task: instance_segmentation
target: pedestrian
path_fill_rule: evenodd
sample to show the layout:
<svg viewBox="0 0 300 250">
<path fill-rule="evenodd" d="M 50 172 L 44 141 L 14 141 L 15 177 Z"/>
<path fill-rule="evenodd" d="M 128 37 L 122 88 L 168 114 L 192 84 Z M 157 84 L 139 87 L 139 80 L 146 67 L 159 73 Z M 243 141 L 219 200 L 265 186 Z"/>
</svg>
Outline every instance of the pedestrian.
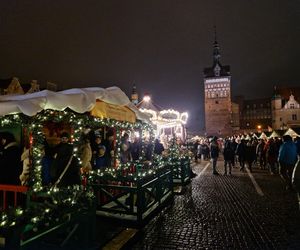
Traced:
<svg viewBox="0 0 300 250">
<path fill-rule="evenodd" d="M 249 171 L 252 172 L 252 165 L 255 160 L 256 156 L 256 146 L 254 141 L 248 141 L 245 148 L 245 160 L 247 163 Z"/>
<path fill-rule="evenodd" d="M 232 159 L 232 163 L 231 163 L 233 167 L 235 167 L 236 161 L 236 154 L 235 154 L 238 144 L 236 141 L 237 140 L 233 137 L 230 144 L 234 155 Z"/>
<path fill-rule="evenodd" d="M 240 171 L 243 171 L 245 166 L 246 150 L 245 140 L 243 138 L 238 145 L 236 151 L 236 155 L 238 156 L 238 160 L 240 165 Z"/>
<path fill-rule="evenodd" d="M 228 174 L 231 175 L 232 165 L 233 160 L 234 162 L 234 153 L 230 140 L 226 140 L 225 142 L 223 154 L 224 156 L 224 175 L 227 175 L 227 165 L 228 167 Z"/>
<path fill-rule="evenodd" d="M 265 143 L 263 139 L 260 139 L 258 144 L 256 148 L 257 159 L 259 163 L 260 167 L 260 169 L 265 169 L 266 165 L 266 158 Z"/>
<path fill-rule="evenodd" d="M 292 190 L 292 182 L 291 184 L 293 170 L 296 162 L 297 162 L 297 148 L 295 144 L 292 140 L 291 136 L 287 135 L 283 135 L 283 144 L 280 146 L 278 159 L 280 166 L 280 175 L 285 182 L 286 186 L 286 190 Z"/>
<path fill-rule="evenodd" d="M 198 148 L 200 144 L 199 140 L 195 140 L 197 141 L 193 144 L 193 148 L 194 160 L 197 164 L 198 161 Z"/>
<path fill-rule="evenodd" d="M 214 175 L 218 175 L 217 168 L 216 169 L 217 164 L 217 160 L 219 156 L 219 151 L 220 151 L 216 136 L 215 135 L 212 139 L 210 146 L 210 154 L 212 162 L 213 172 Z"/>
<path fill-rule="evenodd" d="M 277 160 L 278 156 L 277 153 L 276 146 L 275 142 L 273 138 L 270 138 L 267 142 L 265 146 L 266 156 L 267 161 L 269 168 L 269 170 L 272 175 L 275 174 L 276 170 L 275 167 Z"/>
<path fill-rule="evenodd" d="M 295 138 L 295 142 L 297 149 L 297 153 L 300 158 L 300 136 L 298 136 Z"/>
</svg>

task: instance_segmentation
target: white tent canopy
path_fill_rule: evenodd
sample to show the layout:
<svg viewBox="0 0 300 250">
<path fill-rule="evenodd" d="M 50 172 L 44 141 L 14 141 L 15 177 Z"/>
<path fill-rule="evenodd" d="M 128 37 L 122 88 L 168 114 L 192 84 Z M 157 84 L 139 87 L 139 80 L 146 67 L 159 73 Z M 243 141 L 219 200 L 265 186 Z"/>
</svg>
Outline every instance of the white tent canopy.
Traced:
<svg viewBox="0 0 300 250">
<path fill-rule="evenodd" d="M 20 95 L 4 95 L 0 96 L 0 116 L 8 115 L 9 114 L 22 113 L 29 116 L 32 116 L 45 109 L 50 109 L 62 111 L 67 108 L 69 108 L 78 113 L 83 113 L 92 110 L 97 100 L 100 100 L 107 103 L 121 106 L 125 106 L 132 110 L 136 115 L 137 119 L 147 122 L 149 122 L 149 116 L 139 111 L 131 102 L 124 92 L 118 87 L 103 88 L 95 87 L 90 88 L 78 88 L 70 89 L 58 92 L 54 92 L 46 90 L 30 94 Z"/>
<path fill-rule="evenodd" d="M 267 136 L 263 131 L 259 137 L 259 139 L 265 139 L 263 140 L 267 139 Z"/>
<path fill-rule="evenodd" d="M 285 133 L 284 135 L 289 135 L 293 138 L 294 138 L 298 136 L 299 136 L 293 129 L 289 128 Z"/>
<path fill-rule="evenodd" d="M 278 137 L 276 138 L 282 137 L 274 130 L 270 136 L 268 137 L 271 138 L 275 138 Z"/>
</svg>

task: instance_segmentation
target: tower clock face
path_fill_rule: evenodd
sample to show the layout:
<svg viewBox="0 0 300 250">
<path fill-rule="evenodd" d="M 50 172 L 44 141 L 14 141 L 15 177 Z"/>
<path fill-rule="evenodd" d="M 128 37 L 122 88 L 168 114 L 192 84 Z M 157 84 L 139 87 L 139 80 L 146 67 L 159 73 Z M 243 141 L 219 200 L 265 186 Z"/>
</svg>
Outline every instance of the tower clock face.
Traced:
<svg viewBox="0 0 300 250">
<path fill-rule="evenodd" d="M 214 69 L 214 72 L 215 76 L 220 76 L 220 66 L 217 64 Z"/>
</svg>

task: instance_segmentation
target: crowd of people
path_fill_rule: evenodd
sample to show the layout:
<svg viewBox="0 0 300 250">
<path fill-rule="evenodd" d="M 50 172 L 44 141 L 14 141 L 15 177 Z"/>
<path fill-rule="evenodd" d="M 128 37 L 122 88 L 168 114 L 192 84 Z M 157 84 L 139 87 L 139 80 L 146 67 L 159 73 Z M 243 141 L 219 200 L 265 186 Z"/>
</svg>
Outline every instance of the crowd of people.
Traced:
<svg viewBox="0 0 300 250">
<path fill-rule="evenodd" d="M 86 129 L 82 134 L 79 140 L 78 151 L 77 150 L 80 161 L 74 155 L 74 146 L 71 142 L 69 133 L 62 131 L 59 135 L 59 143 L 56 145 L 49 145 L 45 137 L 42 148 L 41 169 L 41 173 L 42 185 L 57 185 L 64 186 L 80 184 L 80 175 L 84 173 L 88 173 L 92 170 L 97 170 L 102 168 L 115 166 L 118 160 L 122 164 L 132 161 L 137 161 L 143 156 L 146 161 L 151 161 L 153 154 L 162 154 L 164 148 L 157 138 L 154 144 L 146 141 L 142 141 L 137 135 L 131 142 L 128 133 L 124 133 L 120 141 L 120 159 L 116 159 L 116 142 L 114 132 L 111 130 L 106 131 L 104 140 L 102 134 L 97 131 Z M 31 152 L 29 147 L 23 149 L 23 153 L 13 134 L 9 132 L 0 132 L 0 164 L 2 172 L 0 179 L 0 184 L 23 185 L 27 185 L 29 180 L 31 161 Z"/>
<path fill-rule="evenodd" d="M 212 171 L 214 175 L 218 175 L 217 166 L 217 160 L 223 156 L 224 164 L 224 175 L 232 175 L 232 167 L 238 167 L 240 171 L 245 171 L 246 166 L 251 173 L 253 171 L 253 167 L 255 166 L 263 170 L 268 170 L 271 175 L 279 174 L 285 182 L 287 190 L 292 189 L 292 182 L 291 184 L 293 170 L 298 158 L 300 155 L 300 137 L 296 137 L 294 141 L 291 136 L 285 135 L 281 138 L 258 139 L 254 138 L 249 140 L 243 139 L 239 139 L 235 137 L 230 138 L 226 138 L 223 140 L 214 137 L 210 139 L 197 140 L 193 146 L 194 160 L 197 162 L 202 159 L 212 161 Z"/>
</svg>

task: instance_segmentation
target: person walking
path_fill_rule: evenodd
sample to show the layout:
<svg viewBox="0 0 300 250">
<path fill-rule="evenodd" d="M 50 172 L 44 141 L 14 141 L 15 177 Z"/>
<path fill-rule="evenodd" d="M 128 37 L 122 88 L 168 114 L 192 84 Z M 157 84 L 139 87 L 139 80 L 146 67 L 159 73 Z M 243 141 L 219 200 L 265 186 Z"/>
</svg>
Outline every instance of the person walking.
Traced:
<svg viewBox="0 0 300 250">
<path fill-rule="evenodd" d="M 199 140 L 195 140 L 197 141 L 193 144 L 193 148 L 194 160 L 197 164 L 198 161 L 198 148 L 200 144 Z"/>
<path fill-rule="evenodd" d="M 225 142 L 223 154 L 224 158 L 224 175 L 227 175 L 227 165 L 228 167 L 228 174 L 231 175 L 232 166 L 232 162 L 234 162 L 234 153 L 230 140 L 226 140 Z"/>
<path fill-rule="evenodd" d="M 217 168 L 216 170 L 217 160 L 219 156 L 219 151 L 220 151 L 216 136 L 214 136 L 211 142 L 210 147 L 210 153 L 213 169 L 213 173 L 214 175 L 218 175 Z"/>
<path fill-rule="evenodd" d="M 269 166 L 269 170 L 272 175 L 275 174 L 276 170 L 275 167 L 277 160 L 278 156 L 276 151 L 276 145 L 273 138 L 270 138 L 267 142 L 265 146 L 266 150 L 266 156 L 267 162 Z"/>
<path fill-rule="evenodd" d="M 238 145 L 236 151 L 236 155 L 238 156 L 238 160 L 240 165 L 240 171 L 243 171 L 245 166 L 246 149 L 245 141 L 243 138 Z"/>
<path fill-rule="evenodd" d="M 249 171 L 252 172 L 252 165 L 256 158 L 256 146 L 254 141 L 248 141 L 245 148 L 245 160 L 247 163 Z"/>
<path fill-rule="evenodd" d="M 297 148 L 295 144 L 292 140 L 291 136 L 287 135 L 283 135 L 283 144 L 280 146 L 278 159 L 280 166 L 280 175 L 285 182 L 286 184 L 286 190 L 292 190 L 292 175 L 295 164 L 297 161 Z"/>
<path fill-rule="evenodd" d="M 257 145 L 256 149 L 257 159 L 259 163 L 260 167 L 260 169 L 265 169 L 266 165 L 266 158 L 265 143 L 263 139 L 260 139 L 258 144 Z"/>
</svg>

